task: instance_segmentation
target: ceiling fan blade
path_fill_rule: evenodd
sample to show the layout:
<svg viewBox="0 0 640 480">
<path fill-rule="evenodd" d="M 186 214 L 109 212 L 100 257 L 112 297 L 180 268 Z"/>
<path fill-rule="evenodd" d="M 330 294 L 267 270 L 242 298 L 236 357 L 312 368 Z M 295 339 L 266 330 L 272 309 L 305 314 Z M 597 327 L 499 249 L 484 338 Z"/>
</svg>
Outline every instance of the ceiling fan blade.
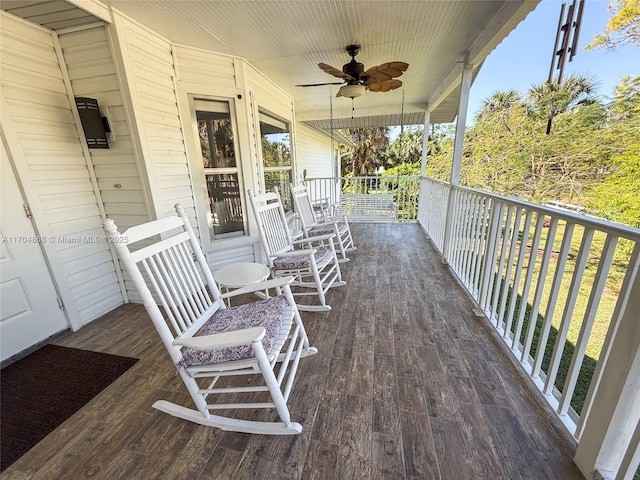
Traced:
<svg viewBox="0 0 640 480">
<path fill-rule="evenodd" d="M 376 66 L 370 68 L 361 74 L 360 77 L 368 77 L 368 78 L 378 82 L 383 82 L 402 75 L 407 69 L 409 65 L 404 62 L 396 62 L 389 62 Z"/>
<path fill-rule="evenodd" d="M 306 84 L 294 85 L 297 87 L 312 87 L 330 85 L 342 85 L 345 83 L 343 82 L 330 82 L 328 83 Z"/>
<path fill-rule="evenodd" d="M 399 80 L 395 79 L 392 79 L 381 82 L 372 82 L 367 85 L 368 90 L 372 92 L 387 92 L 399 88 L 403 83 Z"/>
<path fill-rule="evenodd" d="M 320 69 L 329 74 L 339 78 L 343 78 L 347 80 L 355 80 L 352 76 L 347 74 L 340 70 L 327 64 L 323 63 L 319 63 L 318 66 Z"/>
</svg>

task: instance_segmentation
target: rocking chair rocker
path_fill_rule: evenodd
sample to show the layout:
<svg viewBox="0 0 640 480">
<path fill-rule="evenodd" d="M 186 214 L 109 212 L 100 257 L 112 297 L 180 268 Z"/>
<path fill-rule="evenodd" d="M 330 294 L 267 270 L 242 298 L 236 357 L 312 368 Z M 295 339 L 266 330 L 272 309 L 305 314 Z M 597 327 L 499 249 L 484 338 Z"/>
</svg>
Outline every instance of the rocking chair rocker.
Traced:
<svg viewBox="0 0 640 480">
<path fill-rule="evenodd" d="M 238 432 L 281 435 L 301 433 L 302 425 L 291 421 L 287 402 L 300 359 L 318 352 L 310 345 L 289 285 L 294 279 L 289 276 L 256 283 L 221 295 L 183 208 L 178 203 L 176 207 L 177 215 L 130 228 L 121 234 L 112 220 L 105 220 L 104 226 L 107 236 L 136 289 L 197 409 L 189 408 L 163 400 L 155 401 L 153 407 L 171 415 L 200 424 Z M 276 408 L 280 422 L 254 421 L 211 414 L 214 410 L 262 409 Z M 275 288 L 281 295 L 232 308 L 226 308 L 224 298 Z M 252 377 L 262 375 L 263 382 L 233 381 L 233 376 Z M 142 241 L 141 247 L 132 252 L 129 246 Z M 159 235 L 162 239 L 149 245 L 149 240 Z M 269 394 L 269 399 L 257 398 Z"/>
<path fill-rule="evenodd" d="M 327 311 L 332 308 L 326 304 L 325 296 L 330 287 L 342 286 L 346 284 L 342 279 L 340 268 L 333 241 L 335 233 L 308 238 L 293 240 L 289 228 L 278 191 L 274 188 L 274 192 L 254 195 L 248 192 L 254 214 L 257 221 L 262 244 L 267 258 L 267 262 L 274 277 L 295 276 L 291 286 L 302 287 L 303 291 L 295 291 L 294 296 L 317 296 L 321 305 L 297 304 L 300 311 Z"/>
<path fill-rule="evenodd" d="M 324 215 L 322 220 L 318 220 L 314 212 L 314 207 L 309 196 L 305 185 L 301 185 L 295 186 L 290 183 L 290 188 L 293 199 L 295 210 L 302 227 L 303 234 L 307 238 L 334 233 L 337 246 L 336 250 L 340 253 L 339 263 L 350 261 L 347 256 L 347 252 L 356 250 L 346 216 L 339 218 L 328 217 Z"/>
</svg>

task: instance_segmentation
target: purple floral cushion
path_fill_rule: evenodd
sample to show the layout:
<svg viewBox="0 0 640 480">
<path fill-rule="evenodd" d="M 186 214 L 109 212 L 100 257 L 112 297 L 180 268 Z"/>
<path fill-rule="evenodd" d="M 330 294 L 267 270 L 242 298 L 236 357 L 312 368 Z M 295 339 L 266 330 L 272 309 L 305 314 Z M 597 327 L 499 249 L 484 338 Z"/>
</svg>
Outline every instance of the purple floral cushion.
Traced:
<svg viewBox="0 0 640 480">
<path fill-rule="evenodd" d="M 273 270 L 277 271 L 284 270 L 296 270 L 310 268 L 311 263 L 309 255 L 298 255 L 300 256 L 282 257 L 278 257 L 273 260 Z M 316 264 L 321 265 L 323 261 L 331 255 L 330 249 L 323 247 L 315 247 L 317 250 L 314 256 Z"/>
<path fill-rule="evenodd" d="M 335 233 L 334 223 L 329 223 L 327 224 L 321 224 L 313 227 L 308 230 L 308 236 L 316 236 L 328 234 Z M 342 234 L 346 232 L 347 226 L 344 222 L 337 222 L 336 224 L 338 228 L 338 233 Z"/>
<path fill-rule="evenodd" d="M 284 296 L 278 296 L 269 299 L 239 306 L 233 308 L 218 310 L 202 327 L 195 336 L 201 336 L 227 332 L 256 327 L 264 327 L 266 331 L 262 341 L 265 351 L 269 355 L 279 336 L 279 332 L 283 321 L 287 320 L 285 314 L 288 304 Z M 199 350 L 187 347 L 182 349 L 183 360 L 179 362 L 178 367 L 207 365 L 234 360 L 239 360 L 253 357 L 253 348 L 249 345 L 239 345 L 239 346 L 208 350 Z"/>
</svg>

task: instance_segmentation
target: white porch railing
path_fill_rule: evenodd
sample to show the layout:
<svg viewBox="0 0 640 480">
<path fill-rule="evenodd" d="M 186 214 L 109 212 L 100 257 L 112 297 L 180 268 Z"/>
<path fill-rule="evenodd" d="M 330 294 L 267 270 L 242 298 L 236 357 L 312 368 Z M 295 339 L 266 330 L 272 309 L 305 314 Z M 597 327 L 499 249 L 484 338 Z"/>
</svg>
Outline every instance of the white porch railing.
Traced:
<svg viewBox="0 0 640 480">
<path fill-rule="evenodd" d="M 360 177 L 318 178 L 306 178 L 305 181 L 312 201 L 326 201 L 332 204 L 338 204 L 340 193 L 375 194 L 392 194 L 398 206 L 397 221 L 416 221 L 418 217 L 418 210 L 420 183 L 420 177 L 416 176 L 365 176 Z"/>
<path fill-rule="evenodd" d="M 587 478 L 604 478 L 631 479 L 640 461 L 640 291 L 640 231 L 579 214 L 502 197 L 423 178 L 421 184 L 419 222 L 455 273 L 574 438 L 577 446 L 575 460 Z M 599 330 L 599 336 L 593 336 L 594 326 Z"/>
</svg>

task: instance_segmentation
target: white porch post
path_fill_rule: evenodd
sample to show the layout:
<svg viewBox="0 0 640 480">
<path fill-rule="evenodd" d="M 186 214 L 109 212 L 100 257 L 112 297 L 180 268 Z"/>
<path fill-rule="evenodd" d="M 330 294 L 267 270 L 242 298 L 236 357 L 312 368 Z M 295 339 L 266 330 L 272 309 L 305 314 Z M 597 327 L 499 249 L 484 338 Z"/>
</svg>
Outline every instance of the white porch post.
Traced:
<svg viewBox="0 0 640 480">
<path fill-rule="evenodd" d="M 423 143 L 422 149 L 421 164 L 421 175 L 422 177 L 426 176 L 426 168 L 428 160 L 428 142 L 430 123 L 430 112 L 428 109 L 425 113 L 424 120 Z"/>
<path fill-rule="evenodd" d="M 640 246 L 636 245 L 611 323 L 591 385 L 585 406 L 588 411 L 585 423 L 578 426 L 579 443 L 576 451 L 575 462 L 586 477 L 622 480 L 632 479 L 636 470 L 640 446 L 640 435 L 638 429 L 640 421 L 640 325 L 639 317 L 640 307 Z M 594 477 L 594 472 L 598 472 L 601 477 Z M 585 410 L 581 415 L 585 418 Z"/>
<path fill-rule="evenodd" d="M 456 128 L 450 186 L 444 236 L 443 253 L 443 262 L 448 262 L 450 249 L 451 233 L 455 203 L 455 188 L 459 185 L 462 154 L 468 106 L 469 94 L 472 79 L 473 65 L 468 64 L 468 52 L 465 56 L 465 65 L 462 72 L 461 91 L 459 106 L 457 117 Z"/>
<path fill-rule="evenodd" d="M 426 177 L 426 168 L 428 161 L 428 140 L 430 124 L 430 112 L 427 104 L 427 110 L 425 111 L 424 122 L 423 140 L 421 161 L 420 180 L 420 187 L 418 207 L 418 220 L 427 235 L 431 235 L 431 230 L 430 226 L 432 221 L 433 212 L 431 210 L 431 203 L 430 198 L 431 192 L 427 190 L 428 186 L 427 182 L 423 179 Z"/>
</svg>

